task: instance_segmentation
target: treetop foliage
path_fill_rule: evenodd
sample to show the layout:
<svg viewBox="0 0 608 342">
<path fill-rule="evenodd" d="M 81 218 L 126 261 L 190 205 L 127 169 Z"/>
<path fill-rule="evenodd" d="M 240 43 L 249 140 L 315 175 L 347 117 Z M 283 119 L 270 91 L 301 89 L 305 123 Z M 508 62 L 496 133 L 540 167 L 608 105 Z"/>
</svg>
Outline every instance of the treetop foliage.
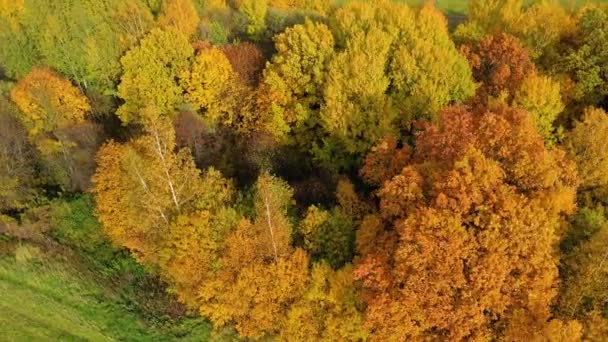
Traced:
<svg viewBox="0 0 608 342">
<path fill-rule="evenodd" d="M 294 341 L 399 341 L 403 340 L 490 341 L 602 341 L 608 331 L 606 257 L 608 186 L 608 8 L 600 3 L 566 7 L 557 1 L 473 0 L 462 23 L 436 9 L 432 2 L 409 6 L 400 1 L 242 0 L 227 1 L 173 0 L 0 0 L 0 231 L 18 239 L 45 236 L 51 246 L 64 246 L 103 259 L 110 245 L 132 255 L 145 272 L 161 281 L 185 314 L 203 317 L 217 329 L 230 330 L 244 339 Z"/>
</svg>

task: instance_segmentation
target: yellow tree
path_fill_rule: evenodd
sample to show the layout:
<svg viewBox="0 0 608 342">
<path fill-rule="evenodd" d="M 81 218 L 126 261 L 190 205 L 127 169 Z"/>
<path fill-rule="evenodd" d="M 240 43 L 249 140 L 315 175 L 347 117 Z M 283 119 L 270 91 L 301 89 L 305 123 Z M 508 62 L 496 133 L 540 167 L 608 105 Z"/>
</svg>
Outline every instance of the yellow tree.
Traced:
<svg viewBox="0 0 608 342">
<path fill-rule="evenodd" d="M 183 90 L 178 81 L 180 75 L 189 68 L 191 58 L 194 52 L 185 35 L 173 28 L 169 28 L 165 30 L 155 29 L 142 38 L 139 44 L 127 52 L 121 59 L 123 73 L 118 89 L 118 95 L 125 101 L 116 112 L 123 124 L 134 123 L 146 123 L 154 120 L 160 116 L 170 116 L 182 101 Z"/>
<path fill-rule="evenodd" d="M 17 105 L 23 114 L 21 119 L 31 136 L 35 136 L 52 132 L 56 129 L 83 122 L 86 115 L 90 110 L 90 106 L 86 98 L 77 87 L 48 68 L 36 68 L 19 81 L 10 94 L 11 98 Z"/>
<path fill-rule="evenodd" d="M 450 103 L 463 101 L 473 95 L 475 89 L 470 68 L 464 58 L 459 54 L 449 36 L 445 17 L 430 4 L 418 10 L 411 10 L 406 5 L 386 1 L 372 2 L 352 2 L 336 11 L 332 25 L 339 50 L 329 63 L 319 120 L 325 133 L 313 147 L 314 157 L 335 167 L 350 167 L 358 162 L 358 157 L 385 136 L 395 134 L 398 128 L 410 128 L 413 119 L 432 119 L 441 107 Z"/>
<path fill-rule="evenodd" d="M 239 111 L 235 106 L 235 101 L 240 100 L 232 97 L 240 94 L 230 91 L 239 86 L 236 84 L 241 82 L 233 70 L 229 61 L 226 57 L 223 52 L 216 48 L 208 48 L 200 51 L 194 59 L 191 68 L 182 72 L 180 83 L 186 92 L 185 97 L 187 102 L 194 106 L 195 110 L 202 110 L 203 116 L 213 122 L 220 122 L 231 123 L 235 111 Z"/>
<path fill-rule="evenodd" d="M 88 100 L 77 87 L 48 68 L 35 68 L 21 80 L 17 84 L 11 91 L 10 97 L 20 110 L 18 117 L 27 130 L 30 140 L 40 153 L 43 163 L 43 174 L 49 178 L 50 182 L 69 190 L 83 189 L 88 181 L 88 170 L 92 168 L 92 151 L 97 145 L 98 132 L 95 125 L 85 120 L 91 109 Z"/>
<path fill-rule="evenodd" d="M 575 127 L 568 133 L 566 140 L 565 145 L 570 157 L 576 162 L 578 169 L 579 177 L 581 184 L 580 192 L 590 191 L 602 196 L 606 194 L 608 183 L 608 159 L 606 155 L 608 148 L 608 142 L 606 138 L 608 135 L 608 115 L 602 109 L 596 108 L 588 108 L 585 112 L 582 120 L 575 123 Z"/>
<path fill-rule="evenodd" d="M 175 153 L 175 138 L 171 123 L 164 121 L 157 121 L 146 126 L 146 135 L 124 144 L 109 142 L 100 149 L 97 158 L 98 168 L 93 178 L 94 186 L 92 190 L 97 204 L 97 214 L 108 235 L 116 244 L 129 248 L 141 262 L 148 264 L 158 264 L 159 250 L 172 222 L 180 213 L 190 211 L 196 204 L 197 197 L 203 190 L 200 178 L 189 151 L 185 149 Z"/>
<path fill-rule="evenodd" d="M 185 36 L 189 38 L 196 34 L 200 20 L 197 12 L 192 0 L 163 0 L 161 7 L 161 12 L 158 18 L 158 23 L 162 28 L 173 27 L 183 34 Z"/>
<path fill-rule="evenodd" d="M 211 168 L 203 173 L 201 188 L 205 190 L 199 194 L 192 210 L 180 214 L 171 225 L 160 252 L 160 268 L 171 289 L 176 293 L 180 301 L 193 309 L 199 309 L 199 290 L 203 283 L 214 278 L 216 273 L 221 267 L 221 255 L 227 236 L 238 223 L 238 213 L 230 207 L 235 197 L 235 191 L 230 181 L 226 179 L 215 169 Z"/>
<path fill-rule="evenodd" d="M 321 341 L 352 341 L 365 340 L 368 334 L 364 327 L 363 313 L 359 310 L 360 303 L 356 293 L 356 289 L 352 275 L 352 265 L 335 271 L 325 263 L 319 263 L 312 266 L 309 285 L 302 297 L 291 306 L 287 315 L 285 325 L 281 330 L 279 337 L 280 341 L 304 341 L 308 340 Z"/>
<path fill-rule="evenodd" d="M 575 19 L 569 8 L 559 1 L 539 1 L 527 6 L 520 0 L 472 0 L 468 2 L 467 21 L 459 25 L 454 32 L 455 40 L 461 43 L 469 43 L 483 39 L 487 35 L 492 35 L 503 32 L 518 37 L 529 51 L 532 58 L 541 63 L 545 63 L 547 57 L 551 58 L 560 40 L 575 31 Z"/>
<path fill-rule="evenodd" d="M 304 293 L 308 277 L 308 257 L 303 250 L 291 248 L 291 225 L 286 213 L 292 202 L 292 192 L 284 182 L 268 174 L 262 174 L 258 179 L 254 204 L 256 216 L 255 221 L 242 220 L 238 226 L 227 238 L 220 268 L 215 278 L 203 284 L 199 292 L 201 303 L 200 310 L 203 315 L 210 318 L 216 326 L 221 326 L 229 322 L 234 322 L 240 335 L 255 338 L 279 332 L 282 326 L 290 304 Z"/>
</svg>

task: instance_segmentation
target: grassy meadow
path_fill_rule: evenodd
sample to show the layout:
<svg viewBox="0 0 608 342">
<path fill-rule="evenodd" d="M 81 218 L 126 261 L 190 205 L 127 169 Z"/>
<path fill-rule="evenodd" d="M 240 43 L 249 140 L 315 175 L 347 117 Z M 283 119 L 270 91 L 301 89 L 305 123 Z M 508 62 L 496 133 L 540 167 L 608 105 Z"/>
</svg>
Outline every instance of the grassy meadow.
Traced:
<svg viewBox="0 0 608 342">
<path fill-rule="evenodd" d="M 142 318 L 141 308 L 136 307 L 127 292 L 117 291 L 121 287 L 98 277 L 86 268 L 87 264 L 78 264 L 75 257 L 44 252 L 36 246 L 25 244 L 18 244 L 10 246 L 5 245 L 0 259 L 0 289 L 3 299 L 0 303 L 0 324 L 3 328 L 3 341 L 127 341 L 211 340 L 210 327 L 206 322 L 151 323 Z"/>
</svg>

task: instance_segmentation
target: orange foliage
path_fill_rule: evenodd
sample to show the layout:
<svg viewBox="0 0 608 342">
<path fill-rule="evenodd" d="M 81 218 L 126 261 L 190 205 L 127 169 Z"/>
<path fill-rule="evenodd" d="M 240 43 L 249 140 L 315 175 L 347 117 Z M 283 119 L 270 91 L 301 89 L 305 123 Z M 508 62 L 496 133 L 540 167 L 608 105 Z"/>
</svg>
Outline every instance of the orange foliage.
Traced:
<svg viewBox="0 0 608 342">
<path fill-rule="evenodd" d="M 411 150 L 407 144 L 399 149 L 395 137 L 389 137 L 384 139 L 378 144 L 372 148 L 370 153 L 365 157 L 364 165 L 360 171 L 361 176 L 369 183 L 379 185 L 388 180 L 400 172 L 402 168 L 406 165 L 409 160 L 411 154 Z"/>
<path fill-rule="evenodd" d="M 367 216 L 357 235 L 357 246 L 361 257 L 355 271 L 356 278 L 362 281 L 363 291 L 360 297 L 367 303 L 367 324 L 374 340 L 427 339 L 456 340 L 491 339 L 501 334 L 496 325 L 506 326 L 508 331 L 522 333 L 513 340 L 538 338 L 537 331 L 554 332 L 553 325 L 562 323 L 548 323 L 550 316 L 549 308 L 556 294 L 557 278 L 557 261 L 553 252 L 557 239 L 556 230 L 563 214 L 573 211 L 576 180 L 573 164 L 566 160 L 561 149 L 547 151 L 527 112 L 502 106 L 470 110 L 465 107 L 452 107 L 442 111 L 440 123 L 423 125 L 423 130 L 417 134 L 413 159 L 396 175 L 384 183 L 378 194 L 380 201 L 380 217 Z M 574 336 L 580 335 L 580 328 L 568 326 Z M 523 320 L 529 329 L 523 330 L 518 328 Z"/>
</svg>

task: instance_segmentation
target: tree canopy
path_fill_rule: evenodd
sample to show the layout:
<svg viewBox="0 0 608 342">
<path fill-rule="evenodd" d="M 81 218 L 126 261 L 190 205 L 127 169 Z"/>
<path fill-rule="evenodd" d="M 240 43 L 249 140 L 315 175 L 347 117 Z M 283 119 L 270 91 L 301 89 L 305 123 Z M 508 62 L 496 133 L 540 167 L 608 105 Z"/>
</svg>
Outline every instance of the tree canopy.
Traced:
<svg viewBox="0 0 608 342">
<path fill-rule="evenodd" d="M 21 243 L 33 244 L 50 253 L 103 264 L 122 275 L 111 282 L 154 283 L 151 291 L 144 285 L 128 289 L 144 299 L 129 303 L 129 310 L 147 312 L 142 322 L 164 328 L 179 320 L 180 326 L 170 335 L 180 340 L 185 330 L 212 329 L 205 339 L 308 341 L 603 341 L 608 331 L 607 289 L 608 155 L 608 8 L 601 2 L 573 5 L 558 1 L 472 0 L 463 16 L 443 12 L 446 2 L 416 1 L 230 0 L 0 0 L 0 250 L 32 259 Z M 82 277 L 94 276 L 85 266 Z M 164 303 L 151 302 L 161 295 Z"/>
</svg>

